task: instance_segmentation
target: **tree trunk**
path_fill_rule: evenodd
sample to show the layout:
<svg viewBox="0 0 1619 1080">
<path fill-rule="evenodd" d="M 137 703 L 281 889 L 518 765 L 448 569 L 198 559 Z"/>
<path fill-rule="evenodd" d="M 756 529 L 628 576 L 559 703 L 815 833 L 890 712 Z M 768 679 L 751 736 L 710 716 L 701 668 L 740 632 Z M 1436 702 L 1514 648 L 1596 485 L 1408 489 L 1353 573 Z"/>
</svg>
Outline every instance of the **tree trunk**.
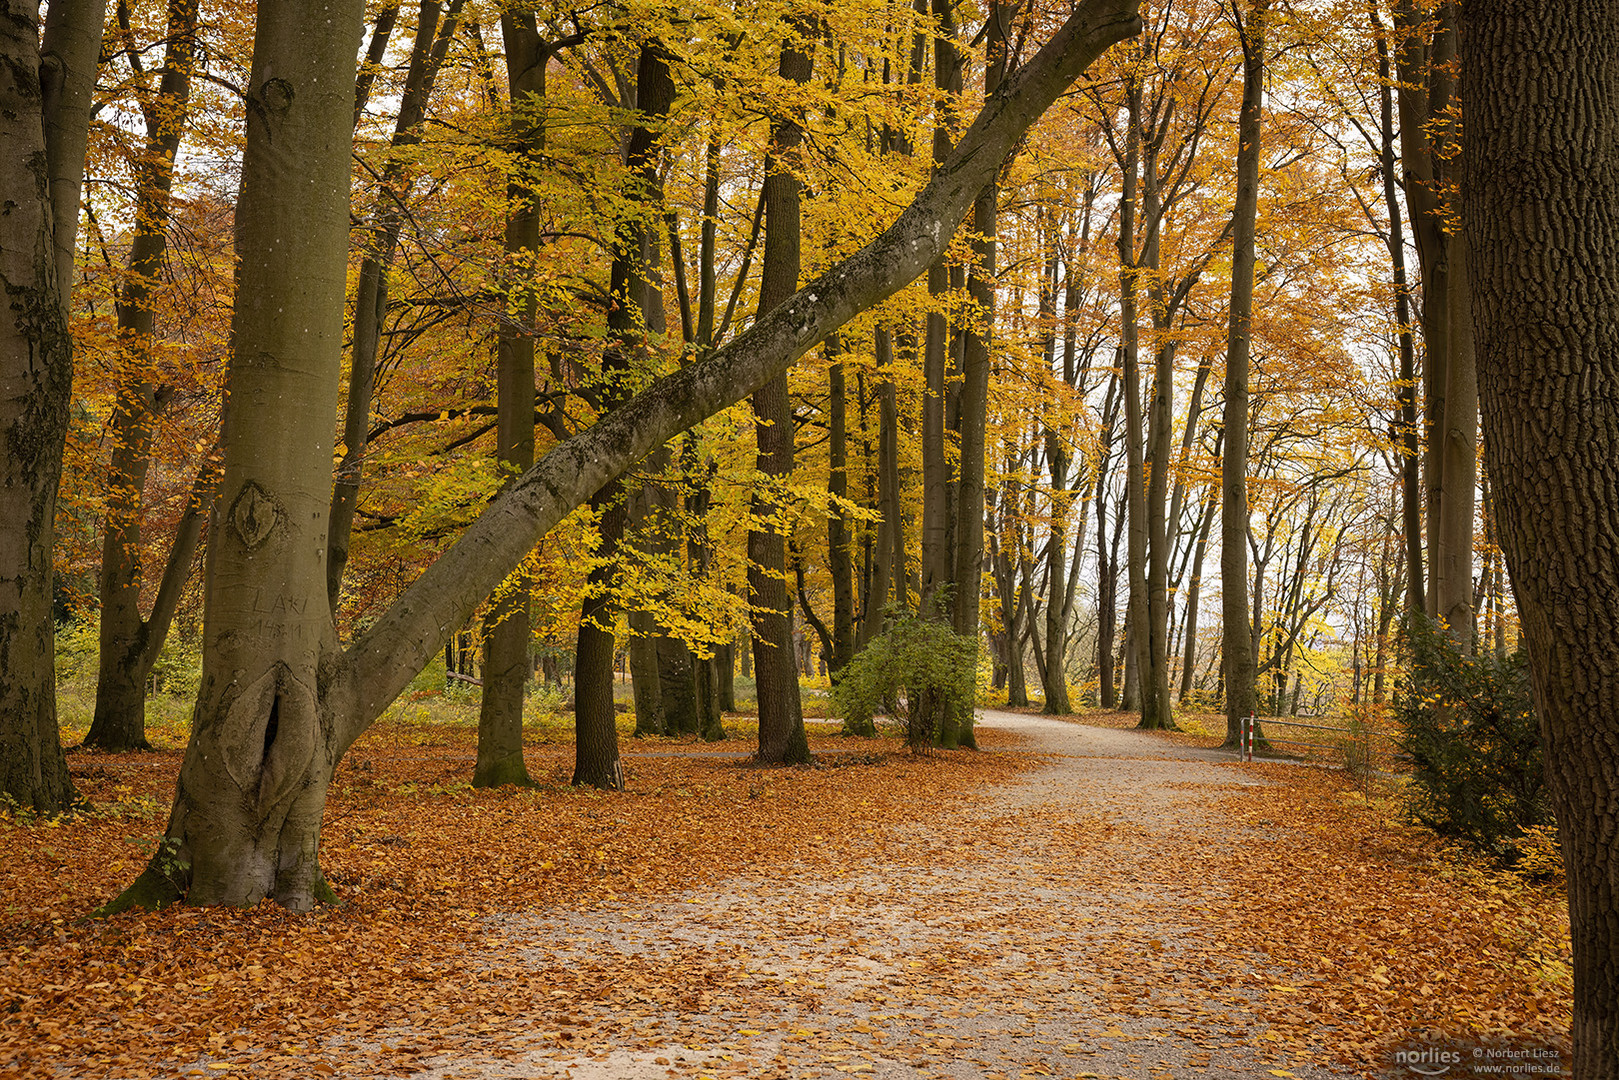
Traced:
<svg viewBox="0 0 1619 1080">
<path fill-rule="evenodd" d="M 986 433 L 991 355 L 995 317 L 996 242 L 999 183 L 988 183 L 973 205 L 973 258 L 966 289 L 979 314 L 964 330 L 959 432 L 959 475 L 953 536 L 953 628 L 956 634 L 975 643 L 975 658 L 980 639 L 980 612 L 984 555 Z M 1005 30 L 1011 12 L 998 1 L 989 5 L 984 76 L 985 95 L 992 95 L 1004 77 L 1007 48 Z M 974 721 L 977 681 L 973 679 L 974 692 L 964 701 L 951 702 L 942 732 L 941 744 L 976 748 Z"/>
<path fill-rule="evenodd" d="M 503 583 L 485 619 L 478 745 L 472 784 L 476 787 L 532 784 L 522 753 L 523 707 L 529 666 L 531 578 L 521 570 Z M 508 315 L 501 323 L 497 340 L 497 457 L 520 473 L 534 462 L 535 361 L 533 332 L 538 303 L 533 291 L 518 284 L 509 288 Z M 545 153 L 545 132 L 532 103 L 545 95 L 545 67 L 550 54 L 540 41 L 531 17 L 506 12 L 502 17 L 511 107 L 510 150 L 521 160 Z M 357 331 L 350 391 L 350 421 L 355 420 L 356 393 L 367 403 L 381 327 L 383 294 L 380 269 L 391 261 L 402 215 L 396 210 L 387 215 L 377 280 L 374 307 L 363 309 L 366 278 L 362 268 L 360 307 L 366 316 L 369 357 L 362 357 L 361 334 Z M 539 246 L 539 219 L 520 174 L 507 181 L 508 215 L 503 242 L 511 276 L 517 279 Z M 417 76 L 420 98 L 410 118 L 419 123 L 437 64 L 418 76 L 421 65 L 413 54 L 411 74 Z M 334 519 L 344 512 L 351 522 L 358 475 L 351 490 L 340 481 L 333 502 Z M 425 53 L 437 4 L 423 3 L 415 54 Z M 453 27 L 460 0 L 453 0 L 447 28 Z M 329 597 L 335 601 L 333 567 L 328 568 Z M 402 108 L 401 127 L 394 138 L 397 147 L 406 129 Z M 367 387 L 357 390 L 354 379 L 364 379 Z M 442 58 L 442 45 L 433 52 Z"/>
<path fill-rule="evenodd" d="M 1421 273 L 1427 443 L 1424 462 L 1427 490 L 1427 536 L 1430 548 L 1426 610 L 1464 650 L 1471 648 L 1472 540 L 1476 475 L 1477 388 L 1471 324 L 1465 227 L 1454 213 L 1455 163 L 1460 132 L 1454 105 L 1458 4 L 1451 0 L 1439 5 L 1431 41 L 1425 43 L 1413 0 L 1402 0 L 1395 7 L 1395 22 L 1403 37 L 1396 58 L 1400 89 L 1398 97 L 1406 196 L 1410 204 Z"/>
<path fill-rule="evenodd" d="M 267 896 L 297 911 L 331 895 L 318 866 L 319 829 L 331 772 L 356 733 L 338 722 L 347 695 L 328 690 L 338 655 L 325 586 L 326 487 L 309 481 L 330 472 L 343 331 L 352 83 L 331 77 L 356 63 L 363 5 L 356 0 L 283 0 L 260 5 L 249 97 L 247 136 L 236 228 L 240 265 L 228 391 L 232 403 L 223 477 L 209 544 L 203 674 L 174 810 L 158 853 L 126 899 L 149 904 L 180 892 L 195 903 L 252 905 Z"/>
<path fill-rule="evenodd" d="M 438 73 L 456 28 L 462 0 L 452 0 L 441 27 L 439 0 L 423 0 L 419 7 L 417 30 L 371 227 L 366 235 L 355 297 L 354 331 L 344 423 L 344 452 L 333 487 L 326 568 L 329 603 L 336 612 L 339 603 L 371 423 L 371 406 L 387 302 L 387 278 L 407 216 L 403 202 L 415 180 L 403 150 L 420 143 L 420 130 Z M 542 50 L 532 16 L 504 15 L 501 22 L 508 56 L 508 79 L 514 111 L 511 150 L 516 156 L 543 151 L 543 122 L 537 114 L 522 111 L 519 96 L 529 93 L 544 94 L 544 66 L 549 54 Z M 526 225 L 521 211 L 508 224 L 506 238 L 509 257 L 514 251 L 512 244 L 537 246 L 538 227 L 530 209 Z M 500 349 L 512 348 L 513 327 L 502 325 Z M 356 125 L 369 83 L 356 86 Z M 526 198 L 521 184 L 508 182 L 508 198 Z M 524 300 L 525 321 L 532 321 L 532 297 Z M 380 18 L 376 35 L 386 39 Z M 532 367 L 532 342 L 526 346 Z"/>
<path fill-rule="evenodd" d="M 1047 602 L 1045 616 L 1045 651 L 1042 671 L 1043 713 L 1047 715 L 1067 715 L 1073 712 L 1066 680 L 1067 627 L 1065 606 L 1067 561 L 1064 542 L 1067 517 L 1073 502 L 1072 495 L 1066 489 L 1070 456 L 1061 434 L 1049 424 L 1045 432 L 1047 466 L 1051 485 L 1051 521 L 1046 547 Z M 1057 257 L 1055 235 L 1048 235 L 1045 273 L 1042 278 L 1039 306 L 1044 328 L 1046 367 L 1050 368 L 1054 360 Z M 1054 233 L 1056 224 L 1048 220 L 1048 229 Z"/>
<path fill-rule="evenodd" d="M 1619 50 L 1619 3 L 1478 1 L 1465 6 L 1461 79 L 1469 132 L 1463 148 L 1463 209 L 1471 235 L 1471 275 L 1488 472 L 1496 492 L 1497 527 L 1514 586 L 1528 650 L 1545 753 L 1548 782 L 1567 868 L 1573 954 L 1573 1075 L 1581 1080 L 1619 1078 L 1619 891 L 1615 805 L 1619 803 L 1619 618 L 1614 551 L 1619 545 L 1619 356 L 1611 313 L 1619 307 L 1619 89 L 1611 61 Z"/>
<path fill-rule="evenodd" d="M 756 689 L 759 712 L 759 761 L 771 764 L 807 762 L 809 754 L 803 723 L 796 660 L 794 655 L 792 607 L 786 584 L 786 523 L 770 520 L 787 512 L 779 503 L 784 493 L 756 493 L 753 500 L 753 517 L 770 523 L 750 531 L 748 541 L 750 591 L 752 595 Z M 766 228 L 758 310 L 761 318 L 797 291 L 800 262 L 800 183 L 789 167 L 802 140 L 803 131 L 794 119 L 773 118 L 764 189 Z M 792 471 L 795 433 L 785 370 L 753 394 L 759 472 L 783 485 Z M 802 85 L 811 79 L 811 58 L 802 42 L 790 37 L 781 48 L 779 71 L 781 79 Z"/>
<path fill-rule="evenodd" d="M 1142 632 L 1148 620 L 1147 592 L 1148 526 L 1146 506 L 1143 417 L 1140 392 L 1137 260 L 1135 234 L 1140 157 L 1140 84 L 1130 79 L 1126 91 L 1129 100 L 1128 147 L 1124 163 L 1119 219 L 1121 349 L 1125 407 L 1127 547 L 1128 609 L 1126 620 L 1125 709 L 1138 705 L 1142 708 L 1141 726 L 1156 726 L 1156 714 L 1148 716 L 1147 695 L 1137 681 L 1151 678 L 1150 634 Z"/>
<path fill-rule="evenodd" d="M 617 578 L 617 550 L 623 534 L 627 514 L 621 484 L 614 480 L 591 498 L 592 510 L 599 515 L 597 562 L 588 575 L 586 597 L 582 604 L 576 651 L 575 700 L 575 768 L 570 783 L 607 790 L 623 791 L 624 782 L 617 738 L 613 667 L 616 649 L 613 623 L 618 611 L 612 592 Z"/>
<path fill-rule="evenodd" d="M 1250 515 L 1247 494 L 1249 439 L 1249 379 L 1259 173 L 1262 153 L 1262 119 L 1265 52 L 1265 21 L 1269 0 L 1251 0 L 1241 34 L 1244 62 L 1244 87 L 1240 117 L 1236 200 L 1233 215 L 1232 285 L 1229 311 L 1221 476 L 1222 647 L 1227 729 L 1223 745 L 1232 749 L 1242 745 L 1244 721 L 1256 711 L 1256 663 L 1249 626 L 1248 568 Z"/>
<path fill-rule="evenodd" d="M 892 331 L 880 325 L 875 332 L 875 358 L 880 381 L 877 387 L 879 433 L 877 475 L 877 510 L 879 514 L 872 580 L 858 642 L 862 647 L 882 631 L 890 601 L 898 608 L 904 605 L 904 533 L 901 512 L 898 460 L 898 415 L 896 390 L 891 376 L 894 360 Z"/>
<path fill-rule="evenodd" d="M 14 5 L 0 38 L 5 74 L 0 83 L 0 143 L 13 167 L 6 195 L 7 212 L 0 216 L 0 271 L 14 316 L 0 330 L 0 623 L 0 794 L 47 815 L 67 810 L 74 796 L 60 742 L 55 701 L 52 550 L 54 516 L 71 395 L 72 343 L 66 324 L 91 89 L 104 4 L 88 3 L 52 5 L 42 55 L 37 4 Z"/>
<path fill-rule="evenodd" d="M 1180 686 L 1178 690 L 1178 700 L 1184 700 L 1192 691 L 1198 644 L 1198 616 L 1202 576 L 1207 543 L 1212 527 L 1217 502 L 1211 497 L 1207 502 L 1202 522 L 1198 530 L 1187 596 L 1184 635 L 1184 652 Z"/>
<path fill-rule="evenodd" d="M 612 666 L 616 651 L 614 628 L 618 612 L 616 595 L 618 552 L 629 516 L 622 482 L 614 480 L 597 491 L 590 504 L 598 514 L 600 542 L 581 614 L 575 697 L 576 761 L 573 783 L 621 791 L 624 777 L 618 752 Z M 624 400 L 623 374 L 630 369 L 631 357 L 643 348 L 643 316 L 651 291 L 646 259 L 647 241 L 644 219 L 631 213 L 616 223 L 607 325 L 610 344 L 603 354 L 601 401 L 611 412 Z M 662 201 L 657 169 L 656 141 L 673 99 L 674 85 L 659 43 L 648 40 L 639 50 L 636 85 L 639 120 L 630 130 L 624 161 L 633 182 L 633 201 L 656 204 Z"/>
<path fill-rule="evenodd" d="M 830 449 L 828 492 L 834 501 L 828 523 L 828 568 L 832 583 L 833 598 L 832 651 L 828 662 L 831 679 L 836 681 L 854 653 L 854 574 L 850 532 L 840 500 L 848 500 L 848 491 L 846 374 L 839 340 L 835 334 L 827 339 L 826 350 L 829 360 L 829 403 Z"/>
<path fill-rule="evenodd" d="M 385 709 L 545 533 L 612 478 L 684 429 L 772 379 L 826 335 L 903 287 L 936 258 L 957 222 L 1026 130 L 1104 49 L 1141 28 L 1131 0 L 1087 0 L 1039 52 L 1012 75 L 964 134 L 948 168 L 930 181 L 891 227 L 710 357 L 666 377 L 551 451 L 495 501 L 347 650 L 338 654 L 322 571 L 326 499 L 309 498 L 308 474 L 330 470 L 330 418 L 337 406 L 351 98 L 325 90 L 332 71 L 355 62 L 361 27 L 360 4 L 314 9 L 307 0 L 272 0 L 261 5 L 242 201 L 243 289 L 234 324 L 241 356 L 232 368 L 232 401 L 264 402 L 262 423 L 233 426 L 220 521 L 234 539 L 212 545 L 203 688 L 168 834 L 139 880 L 107 910 L 185 897 L 201 902 L 252 903 L 267 894 L 292 907 L 308 907 L 319 891 L 318 826 L 332 769 L 341 754 Z M 270 498 L 287 472 L 301 475 L 282 504 Z M 289 422 L 308 417 L 310 438 L 287 441 Z M 278 359 L 299 345 L 306 362 L 295 370 Z M 329 17 L 337 29 L 327 37 L 307 33 Z"/>
<path fill-rule="evenodd" d="M 672 733 L 663 713 L 663 690 L 657 643 L 657 626 L 653 614 L 644 608 L 627 613 L 630 635 L 627 645 L 632 686 L 633 706 L 635 720 L 634 733 L 636 737 L 660 736 Z"/>
<path fill-rule="evenodd" d="M 1394 120 L 1391 64 L 1387 46 L 1374 12 L 1379 81 L 1380 160 L 1385 208 L 1389 221 L 1388 245 L 1394 286 L 1399 358 L 1399 419 L 1396 429 L 1400 468 L 1407 601 L 1409 613 L 1418 614 L 1425 612 L 1425 583 L 1422 542 L 1421 435 L 1417 420 L 1415 350 L 1405 256 L 1405 245 L 1394 142 L 1396 135 Z"/>
<path fill-rule="evenodd" d="M 155 609 L 149 622 L 140 613 L 143 491 L 150 461 L 153 422 L 169 395 L 160 387 L 152 350 L 155 318 L 153 291 L 166 261 L 168 200 L 173 178 L 173 164 L 184 128 L 195 49 L 197 2 L 188 0 L 170 7 L 163 71 L 155 103 L 143 103 L 146 137 L 145 155 L 137 168 L 139 184 L 130 258 L 117 305 L 120 369 L 117 402 L 108 426 L 112 445 L 99 581 L 101 604 L 95 712 L 83 745 L 114 752 L 150 748 L 145 735 L 146 682 L 169 627 L 174 607 Z M 189 568 L 200 520 L 189 509 L 175 542 L 174 558 Z"/>
</svg>

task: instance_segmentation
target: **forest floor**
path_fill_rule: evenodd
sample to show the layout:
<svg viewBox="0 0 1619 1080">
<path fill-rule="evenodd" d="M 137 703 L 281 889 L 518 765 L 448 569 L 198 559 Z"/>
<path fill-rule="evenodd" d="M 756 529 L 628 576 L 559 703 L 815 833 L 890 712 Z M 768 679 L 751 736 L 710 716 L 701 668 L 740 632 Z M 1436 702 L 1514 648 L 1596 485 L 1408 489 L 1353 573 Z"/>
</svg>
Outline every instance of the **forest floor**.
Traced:
<svg viewBox="0 0 1619 1080">
<path fill-rule="evenodd" d="M 384 721 L 352 748 L 333 785 L 321 857 L 344 905 L 303 917 L 276 910 L 179 909 L 90 922 L 82 917 L 137 872 L 165 816 L 179 753 L 69 757 L 91 811 L 62 821 L 0 818 L 0 1077 L 385 1076 L 662 1080 L 666 1077 L 1315 1078 L 1416 1075 L 1390 1068 L 1397 1048 L 1459 1046 L 1482 1039 L 1563 1052 L 1569 1005 L 1567 922 L 1561 889 L 1490 869 L 1402 823 L 1392 793 L 1355 786 L 1342 772 L 1280 764 L 1242 765 L 1197 737 L 1130 732 L 1121 713 L 1067 721 L 985 712 L 979 753 L 907 754 L 892 740 L 812 736 L 818 766 L 765 770 L 693 743 L 626 740 L 626 794 L 568 788 L 571 746 L 537 746 L 529 756 L 536 789 L 476 792 L 467 787 L 472 731 L 421 719 Z"/>
</svg>

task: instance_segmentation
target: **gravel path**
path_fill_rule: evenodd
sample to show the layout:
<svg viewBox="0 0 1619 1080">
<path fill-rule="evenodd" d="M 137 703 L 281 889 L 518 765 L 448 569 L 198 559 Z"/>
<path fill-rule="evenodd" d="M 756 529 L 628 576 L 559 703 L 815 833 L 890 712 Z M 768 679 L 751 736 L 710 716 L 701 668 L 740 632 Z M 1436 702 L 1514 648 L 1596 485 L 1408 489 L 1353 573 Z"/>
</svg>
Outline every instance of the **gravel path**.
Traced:
<svg viewBox="0 0 1619 1080">
<path fill-rule="evenodd" d="M 1224 793 L 1256 782 L 1222 752 L 1186 748 L 1143 733 L 1085 726 L 1011 713 L 985 712 L 980 723 L 1025 734 L 1046 763 L 929 820 L 874 828 L 869 858 L 831 875 L 810 876 L 797 867 L 766 868 L 697 893 L 625 901 L 610 910 L 555 909 L 492 926 L 491 956 L 542 970 L 596 970 L 617 983 L 646 979 L 644 1007 L 631 1016 L 621 1007 L 580 1008 L 556 1031 L 511 1033 L 503 1058 L 430 1062 L 428 1077 L 571 1077 L 575 1080 L 652 1080 L 696 1076 L 947 1078 L 1243 1078 L 1277 1076 L 1317 1080 L 1348 1076 L 1313 1063 L 1317 1054 L 1273 1037 L 1253 1010 L 1286 976 L 1221 948 L 1220 931 L 1237 903 L 1220 875 L 1220 855 L 1232 845 L 1263 842 L 1258 830 L 1221 820 Z"/>
</svg>

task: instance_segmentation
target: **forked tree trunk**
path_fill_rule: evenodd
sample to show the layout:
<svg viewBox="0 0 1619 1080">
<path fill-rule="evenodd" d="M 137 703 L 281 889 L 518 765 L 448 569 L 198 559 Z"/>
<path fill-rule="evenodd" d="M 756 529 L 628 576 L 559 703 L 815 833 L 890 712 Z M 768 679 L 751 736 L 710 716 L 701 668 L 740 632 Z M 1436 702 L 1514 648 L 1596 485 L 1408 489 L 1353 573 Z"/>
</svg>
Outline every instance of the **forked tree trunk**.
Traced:
<svg viewBox="0 0 1619 1080">
<path fill-rule="evenodd" d="M 155 315 L 153 293 L 166 261 L 168 206 L 174 162 L 186 120 L 197 18 L 196 0 L 170 6 L 168 35 L 157 99 L 143 106 L 146 134 L 145 157 L 139 165 L 135 233 L 117 307 L 120 367 L 117 403 L 109 424 L 112 446 L 99 582 L 101 602 L 98 650 L 98 674 L 94 716 L 83 745 L 111 751 L 149 748 L 145 733 L 146 681 L 158 657 L 177 606 L 179 583 L 161 592 L 149 619 L 141 616 L 144 495 L 155 419 L 169 394 L 159 387 L 153 352 Z M 164 582 L 190 568 L 200 531 L 201 509 L 196 498 L 189 500 L 173 544 Z"/>
<path fill-rule="evenodd" d="M 1463 147 L 1463 210 L 1470 232 L 1473 299 L 1488 475 L 1495 486 L 1497 525 L 1514 586 L 1530 661 L 1550 789 L 1567 869 L 1573 955 L 1573 1075 L 1579 1080 L 1612 1080 L 1619 1075 L 1619 822 L 1619 571 L 1619 347 L 1613 314 L 1619 307 L 1619 81 L 1612 59 L 1619 54 L 1619 4 L 1611 0 L 1477 0 L 1464 6 L 1461 67 L 1468 134 Z"/>
<path fill-rule="evenodd" d="M 167 833 L 135 899 L 161 899 L 178 883 L 193 903 L 252 904 L 267 896 L 300 911 L 329 895 L 318 861 L 319 829 L 330 777 L 354 733 L 339 721 L 351 703 L 329 685 L 338 656 L 325 579 L 327 487 L 317 479 L 330 475 L 343 334 L 352 81 L 331 76 L 355 65 L 363 7 L 359 0 L 283 0 L 261 4 L 248 95 L 248 125 L 236 229 L 240 266 L 228 387 L 232 403 L 221 492 L 210 533 L 205 605 L 204 665 L 192 730 Z"/>
<path fill-rule="evenodd" d="M 267 895 L 300 910 L 327 894 L 318 864 L 319 825 L 334 764 L 543 535 L 615 476 L 681 431 L 771 380 L 827 334 L 902 288 L 936 258 L 951 237 L 943 222 L 959 220 L 1028 128 L 1104 49 L 1141 28 L 1134 0 L 1087 0 L 985 106 L 944 169 L 881 236 L 783 303 L 716 354 L 668 376 L 549 453 L 495 501 L 346 651 L 338 652 L 324 581 L 325 484 L 311 485 L 308 477 L 329 475 L 340 362 L 351 99 L 329 76 L 355 60 L 363 11 L 356 0 L 267 0 L 260 7 L 241 204 L 242 296 L 233 324 L 238 350 L 230 374 L 232 400 L 263 404 L 259 423 L 234 425 L 208 580 L 204 667 L 194 729 L 166 836 L 140 879 L 106 910 L 185 897 L 195 902 L 250 904 Z"/>
</svg>

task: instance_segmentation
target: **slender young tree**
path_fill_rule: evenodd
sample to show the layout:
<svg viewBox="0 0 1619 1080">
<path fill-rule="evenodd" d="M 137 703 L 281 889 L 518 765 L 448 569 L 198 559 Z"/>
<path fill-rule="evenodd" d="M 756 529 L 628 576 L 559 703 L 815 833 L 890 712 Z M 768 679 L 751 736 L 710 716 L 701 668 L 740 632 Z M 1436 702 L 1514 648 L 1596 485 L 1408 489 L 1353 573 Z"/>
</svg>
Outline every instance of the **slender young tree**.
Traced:
<svg viewBox="0 0 1619 1080">
<path fill-rule="evenodd" d="M 748 579 L 752 602 L 756 690 L 759 710 L 758 760 L 772 764 L 805 762 L 809 757 L 793 643 L 792 601 L 788 591 L 783 493 L 755 494 L 752 512 L 759 525 L 750 530 Z M 769 154 L 764 181 L 765 240 L 758 309 L 761 318 L 797 291 L 800 263 L 800 182 L 794 171 L 803 131 L 797 120 L 783 114 L 772 119 Z M 795 433 L 785 371 L 753 393 L 759 472 L 782 486 L 792 471 Z M 791 20 L 780 54 L 779 77 L 797 85 L 808 84 L 812 73 L 810 22 L 803 18 Z"/>
<path fill-rule="evenodd" d="M 169 631 L 201 535 L 210 470 L 206 467 L 179 523 L 152 610 L 144 619 L 139 608 L 142 580 L 144 489 L 150 463 L 154 421 L 165 409 L 173 390 L 160 384 L 154 353 L 156 289 L 166 262 L 170 199 L 176 158 L 185 126 L 195 59 L 198 10 L 197 0 L 181 0 L 170 5 L 163 64 L 156 94 L 140 102 L 146 133 L 145 149 L 135 168 L 138 183 L 134 230 L 127 269 L 116 308 L 122 371 L 109 428 L 112 447 L 99 582 L 101 603 L 95 709 L 84 745 L 110 751 L 148 748 L 145 732 L 146 683 Z"/>
<path fill-rule="evenodd" d="M 1265 67 L 1265 24 L 1270 0 L 1249 0 L 1235 6 L 1243 55 L 1243 86 L 1236 171 L 1237 188 L 1233 220 L 1233 254 L 1224 393 L 1223 448 L 1221 471 L 1221 537 L 1222 635 L 1227 729 L 1224 746 L 1240 746 L 1244 721 L 1256 711 L 1256 662 L 1249 630 L 1248 562 L 1250 517 L 1248 501 L 1249 387 L 1259 174 L 1261 157 Z"/>
</svg>

